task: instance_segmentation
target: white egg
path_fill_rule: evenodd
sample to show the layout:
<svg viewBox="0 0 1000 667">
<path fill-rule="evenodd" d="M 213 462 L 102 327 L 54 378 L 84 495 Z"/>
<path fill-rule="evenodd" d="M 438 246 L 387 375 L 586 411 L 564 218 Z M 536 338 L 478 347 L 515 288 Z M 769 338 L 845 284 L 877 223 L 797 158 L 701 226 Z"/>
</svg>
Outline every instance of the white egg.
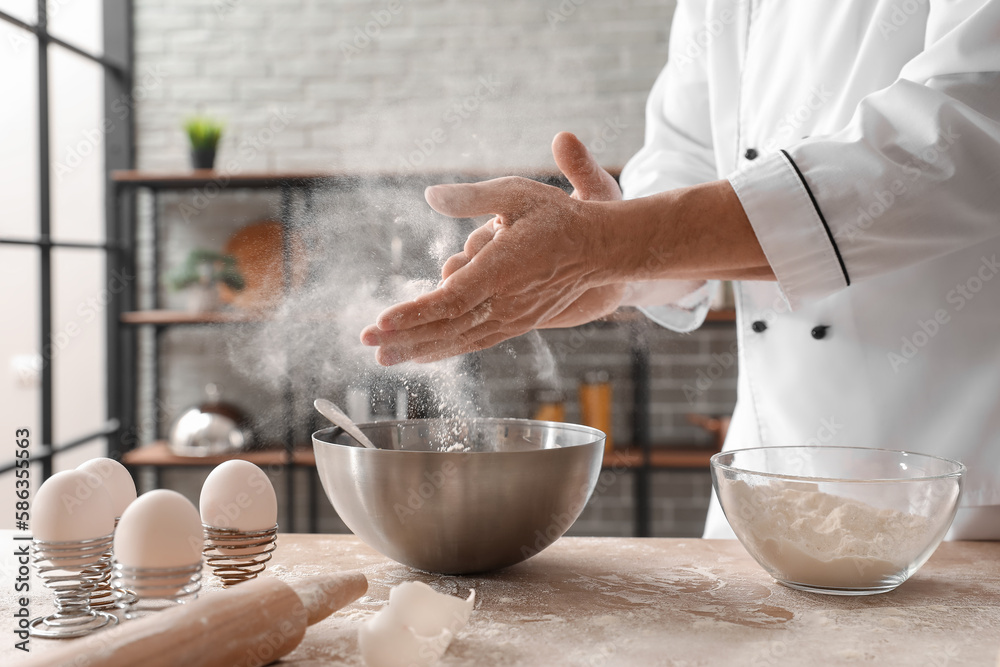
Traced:
<svg viewBox="0 0 1000 667">
<path fill-rule="evenodd" d="M 101 480 L 87 471 L 71 470 L 54 474 L 42 484 L 36 493 L 33 502 L 33 520 L 32 525 L 34 538 L 41 541 L 62 542 L 94 539 L 110 535 L 114 530 L 115 515 L 110 497 L 102 488 Z"/>
<path fill-rule="evenodd" d="M 358 639 L 362 656 L 367 667 L 424 667 L 435 664 L 444 654 L 453 638 L 466 624 L 474 606 L 475 590 L 465 600 L 437 592 L 423 582 L 406 582 L 390 590 L 388 605 L 360 627 Z"/>
<path fill-rule="evenodd" d="M 81 470 L 95 475 L 102 480 L 103 486 L 111 497 L 115 517 L 121 517 L 126 507 L 136 499 L 137 495 L 135 484 L 128 470 L 119 462 L 109 458 L 99 457 L 90 460 L 78 466 L 77 470 Z"/>
<path fill-rule="evenodd" d="M 242 531 L 259 531 L 273 528 L 277 520 L 277 500 L 272 484 L 262 469 L 247 461 L 234 459 L 217 466 L 209 475 L 204 483 L 200 497 L 200 510 L 202 522 L 207 526 Z"/>
<path fill-rule="evenodd" d="M 160 489 L 143 494 L 127 507 L 121 517 L 115 534 L 114 545 L 115 560 L 125 566 L 147 568 L 173 568 L 193 565 L 201 562 L 203 545 L 203 531 L 198 511 L 189 500 L 175 491 Z"/>
</svg>

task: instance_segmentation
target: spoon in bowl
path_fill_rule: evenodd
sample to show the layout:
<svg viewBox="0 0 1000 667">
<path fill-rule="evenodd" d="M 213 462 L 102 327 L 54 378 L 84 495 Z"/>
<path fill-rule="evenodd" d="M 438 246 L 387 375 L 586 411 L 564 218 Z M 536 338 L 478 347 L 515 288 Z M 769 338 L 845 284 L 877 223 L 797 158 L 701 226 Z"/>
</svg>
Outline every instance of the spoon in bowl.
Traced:
<svg viewBox="0 0 1000 667">
<path fill-rule="evenodd" d="M 325 399 L 319 398 L 314 400 L 314 408 L 335 425 L 339 427 L 358 442 L 368 448 L 378 449 L 370 440 L 355 424 L 350 418 L 333 403 Z"/>
</svg>

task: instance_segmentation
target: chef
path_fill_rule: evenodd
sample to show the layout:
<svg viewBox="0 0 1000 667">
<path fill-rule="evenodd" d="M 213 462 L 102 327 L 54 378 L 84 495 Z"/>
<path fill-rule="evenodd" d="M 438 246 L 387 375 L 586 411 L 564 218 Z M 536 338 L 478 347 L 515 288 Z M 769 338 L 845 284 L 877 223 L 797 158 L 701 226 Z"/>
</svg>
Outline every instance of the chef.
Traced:
<svg viewBox="0 0 1000 667">
<path fill-rule="evenodd" d="M 794 0 L 679 0 L 673 22 L 668 63 L 654 85 L 646 109 L 646 142 L 620 175 L 625 197 L 574 136 L 563 132 L 552 144 L 556 162 L 575 187 L 574 195 L 520 177 L 428 188 L 426 199 L 435 210 L 452 217 L 494 216 L 470 236 L 463 251 L 447 260 L 438 289 L 385 311 L 361 336 L 382 364 L 432 360 L 483 348 L 536 328 L 574 326 L 602 316 L 621 305 L 639 305 L 654 321 L 679 332 L 691 331 L 704 321 L 713 279 L 736 280 L 739 354 L 738 399 L 725 448 L 812 443 L 904 449 L 959 459 L 969 467 L 962 505 L 949 537 L 1000 540 L 1000 0 L 887 0 L 817 3 Z M 705 537 L 733 535 L 713 498 Z"/>
</svg>

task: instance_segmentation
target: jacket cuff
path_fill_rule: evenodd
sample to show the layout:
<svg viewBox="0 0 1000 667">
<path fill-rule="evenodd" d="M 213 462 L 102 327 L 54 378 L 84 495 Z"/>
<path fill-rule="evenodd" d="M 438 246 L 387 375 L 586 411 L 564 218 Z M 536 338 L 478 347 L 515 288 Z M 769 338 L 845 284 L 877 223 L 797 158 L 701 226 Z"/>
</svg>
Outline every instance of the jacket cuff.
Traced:
<svg viewBox="0 0 1000 667">
<path fill-rule="evenodd" d="M 673 304 L 638 306 L 638 310 L 659 325 L 679 333 L 688 333 L 700 327 L 705 320 L 710 307 L 711 295 L 718 281 L 709 281 Z"/>
<path fill-rule="evenodd" d="M 787 153 L 782 151 L 767 156 L 728 177 L 741 203 L 766 257 L 776 277 L 783 295 L 792 310 L 835 293 L 850 285 L 850 279 L 836 243 L 821 210 L 801 172 Z"/>
</svg>

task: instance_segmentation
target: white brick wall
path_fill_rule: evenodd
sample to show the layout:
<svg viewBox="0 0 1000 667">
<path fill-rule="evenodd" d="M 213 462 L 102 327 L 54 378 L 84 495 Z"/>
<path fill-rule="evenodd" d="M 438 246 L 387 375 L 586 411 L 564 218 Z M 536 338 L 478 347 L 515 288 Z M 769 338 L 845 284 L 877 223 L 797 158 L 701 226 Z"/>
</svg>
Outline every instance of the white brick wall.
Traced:
<svg viewBox="0 0 1000 667">
<path fill-rule="evenodd" d="M 399 161 L 435 128 L 444 127 L 448 138 L 419 166 L 424 169 L 549 167 L 548 144 L 558 130 L 576 131 L 587 142 L 594 140 L 607 118 L 619 118 L 626 130 L 600 156 L 605 165 L 620 166 L 641 145 L 643 104 L 650 85 L 664 63 L 673 2 L 554 0 L 215 0 L 192 1 L 135 0 L 136 67 L 139 73 L 156 66 L 164 72 L 163 80 L 137 106 L 138 166 L 147 169 L 175 169 L 188 167 L 187 144 L 180 125 L 187 116 L 201 112 L 216 115 L 228 123 L 220 154 L 221 163 L 234 156 L 241 141 L 258 133 L 274 110 L 287 109 L 294 121 L 246 169 L 337 169 L 396 170 L 407 167 Z M 491 76 L 501 85 L 456 126 L 445 121 L 446 110 L 475 94 L 481 76 Z"/>
</svg>

